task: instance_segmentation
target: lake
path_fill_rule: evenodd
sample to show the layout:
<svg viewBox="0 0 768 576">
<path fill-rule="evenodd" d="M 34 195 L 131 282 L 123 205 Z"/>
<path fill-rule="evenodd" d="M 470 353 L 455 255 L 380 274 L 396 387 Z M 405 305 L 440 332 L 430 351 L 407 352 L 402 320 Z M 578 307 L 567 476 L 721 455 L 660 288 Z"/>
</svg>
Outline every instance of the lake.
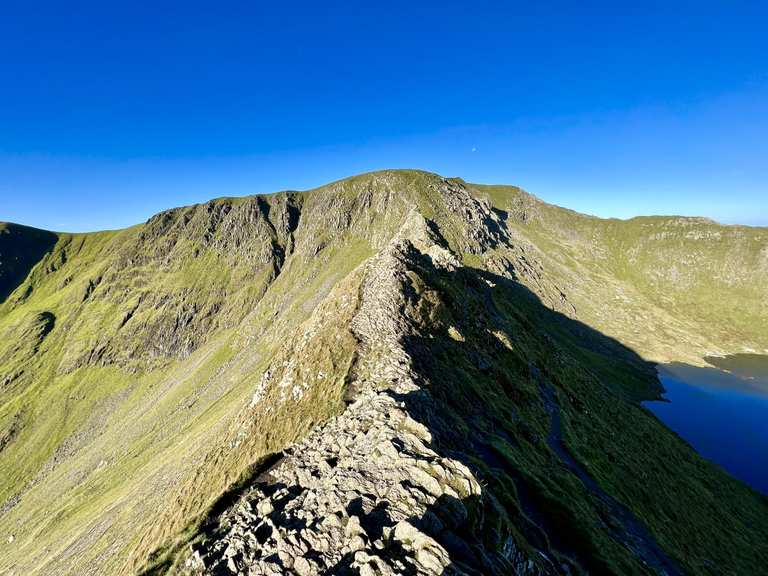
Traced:
<svg viewBox="0 0 768 576">
<path fill-rule="evenodd" d="M 676 363 L 658 366 L 659 377 L 666 390 L 665 397 L 669 402 L 644 402 L 645 406 L 670 428 L 679 434 L 703 456 L 718 464 L 730 473 L 764 494 L 768 494 L 768 355 L 739 354 L 726 357 L 709 357 L 705 359 L 717 368 L 705 368 Z"/>
</svg>

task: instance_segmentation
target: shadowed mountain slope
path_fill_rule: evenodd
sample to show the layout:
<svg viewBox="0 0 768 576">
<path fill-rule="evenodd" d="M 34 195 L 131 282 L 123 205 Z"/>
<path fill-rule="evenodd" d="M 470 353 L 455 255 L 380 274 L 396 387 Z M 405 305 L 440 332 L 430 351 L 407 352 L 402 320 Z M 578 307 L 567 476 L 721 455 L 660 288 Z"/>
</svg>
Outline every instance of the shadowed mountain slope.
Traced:
<svg viewBox="0 0 768 576">
<path fill-rule="evenodd" d="M 387 171 L 350 178 L 312 191 L 220 200 L 159 213 L 143 225 L 116 232 L 54 235 L 50 244 L 18 244 L 23 267 L 0 264 L 0 273 L 15 279 L 0 311 L 0 570 L 13 574 L 120 574 L 165 572 L 351 574 L 753 573 L 768 562 L 768 505 L 765 499 L 702 459 L 637 403 L 661 391 L 649 360 L 700 362 L 705 354 L 768 350 L 768 231 L 680 217 L 603 221 L 546 204 L 513 187 L 476 186 L 418 171 Z"/>
<path fill-rule="evenodd" d="M 51 232 L 13 224 L 0 222 L 0 304 L 6 299 L 26 277 L 31 269 L 53 246 L 57 240 L 57 235 Z"/>
</svg>

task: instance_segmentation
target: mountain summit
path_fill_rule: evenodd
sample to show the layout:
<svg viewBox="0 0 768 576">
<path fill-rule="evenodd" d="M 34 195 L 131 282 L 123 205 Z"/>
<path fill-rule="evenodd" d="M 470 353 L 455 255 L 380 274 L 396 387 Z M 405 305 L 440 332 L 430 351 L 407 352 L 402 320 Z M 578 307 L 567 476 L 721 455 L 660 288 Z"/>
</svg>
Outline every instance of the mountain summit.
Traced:
<svg viewBox="0 0 768 576">
<path fill-rule="evenodd" d="M 358 574 L 362 575 L 759 574 L 768 566 L 768 500 L 701 457 L 639 404 L 663 392 L 652 363 L 674 361 L 702 365 L 706 356 L 768 349 L 768 229 L 721 225 L 699 218 L 667 217 L 603 220 L 547 204 L 515 187 L 477 185 L 420 171 L 383 171 L 350 178 L 309 191 L 217 200 L 165 211 L 130 229 L 88 234 L 51 233 L 12 224 L 0 224 L 0 574 Z"/>
</svg>

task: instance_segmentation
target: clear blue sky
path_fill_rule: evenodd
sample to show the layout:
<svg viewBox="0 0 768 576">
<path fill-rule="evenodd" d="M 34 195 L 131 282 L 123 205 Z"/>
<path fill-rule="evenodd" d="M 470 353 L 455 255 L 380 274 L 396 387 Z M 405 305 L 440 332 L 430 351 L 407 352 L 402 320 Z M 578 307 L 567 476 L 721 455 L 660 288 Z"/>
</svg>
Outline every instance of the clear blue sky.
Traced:
<svg viewBox="0 0 768 576">
<path fill-rule="evenodd" d="M 0 10 L 0 218 L 51 229 L 76 231 L 120 227 L 140 222 L 161 209 L 222 196 L 307 188 L 362 171 L 399 167 L 421 168 L 477 182 L 517 184 L 548 201 L 603 216 L 667 213 L 707 215 L 723 222 L 768 224 L 768 2 L 569 2 L 403 1 L 375 2 L 161 2 L 49 2 L 5 2 Z"/>
</svg>

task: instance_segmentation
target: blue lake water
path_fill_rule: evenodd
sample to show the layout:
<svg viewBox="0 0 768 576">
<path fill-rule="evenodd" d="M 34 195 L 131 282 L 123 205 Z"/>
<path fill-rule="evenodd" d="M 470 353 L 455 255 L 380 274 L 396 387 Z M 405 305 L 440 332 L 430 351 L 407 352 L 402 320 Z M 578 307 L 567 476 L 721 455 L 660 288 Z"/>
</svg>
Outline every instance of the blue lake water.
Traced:
<svg viewBox="0 0 768 576">
<path fill-rule="evenodd" d="M 730 473 L 764 494 L 768 494 L 768 356 L 744 354 L 721 358 L 706 358 L 719 368 L 704 368 L 676 363 L 658 366 L 659 376 L 667 392 L 663 395 L 669 402 L 652 401 L 644 403 L 659 419 L 682 437 L 704 457 L 718 464 Z"/>
</svg>

